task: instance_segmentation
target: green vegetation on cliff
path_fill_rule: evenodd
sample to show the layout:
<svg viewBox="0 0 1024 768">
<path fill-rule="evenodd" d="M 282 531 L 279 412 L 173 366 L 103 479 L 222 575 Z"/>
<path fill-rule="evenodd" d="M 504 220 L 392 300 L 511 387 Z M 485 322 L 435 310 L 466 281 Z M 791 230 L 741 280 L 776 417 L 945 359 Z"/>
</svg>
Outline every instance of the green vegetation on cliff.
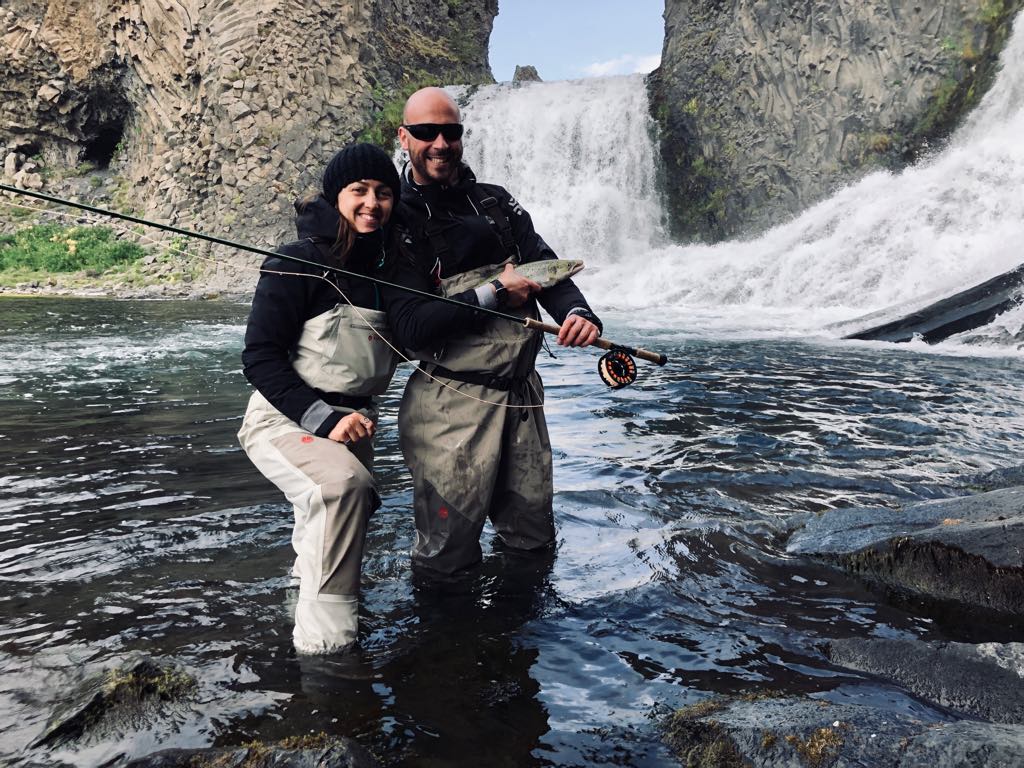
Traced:
<svg viewBox="0 0 1024 768">
<path fill-rule="evenodd" d="M 126 265 L 139 259 L 146 253 L 142 247 L 134 243 L 119 240 L 111 228 L 85 226 L 65 227 L 54 224 L 41 224 L 22 229 L 12 234 L 0 234 L 0 271 L 9 272 L 16 271 L 65 273 L 86 270 L 101 272 L 113 267 Z"/>
<path fill-rule="evenodd" d="M 977 105 L 994 80 L 998 66 L 999 55 L 1011 30 L 1012 20 L 1024 4 L 1019 0 L 985 0 L 975 18 L 973 26 L 965 31 L 963 39 L 958 43 L 950 42 L 951 61 L 949 72 L 933 93 L 924 112 L 892 145 L 902 150 L 904 161 L 914 161 L 924 148 L 949 136 L 966 115 Z"/>
</svg>

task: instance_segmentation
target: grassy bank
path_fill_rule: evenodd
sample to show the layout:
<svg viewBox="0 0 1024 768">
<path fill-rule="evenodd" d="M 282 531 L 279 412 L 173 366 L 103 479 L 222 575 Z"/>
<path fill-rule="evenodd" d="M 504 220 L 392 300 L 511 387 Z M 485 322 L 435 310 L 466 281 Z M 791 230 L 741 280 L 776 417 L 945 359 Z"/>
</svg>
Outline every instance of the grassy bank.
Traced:
<svg viewBox="0 0 1024 768">
<path fill-rule="evenodd" d="M 84 270 L 100 273 L 113 268 L 121 268 L 144 257 L 146 251 L 139 245 L 118 239 L 110 228 L 81 226 L 65 227 L 54 224 L 40 224 L 27 227 L 11 234 L 0 234 L 0 272 L 26 271 L 44 273 L 66 273 Z"/>
<path fill-rule="evenodd" d="M 12 233 L 0 233 L 0 288 L 33 290 L 50 288 L 71 292 L 94 289 L 116 293 L 122 290 L 130 291 L 148 286 L 163 285 L 180 287 L 196 278 L 182 244 L 176 241 L 166 248 L 147 249 L 134 242 L 120 238 L 112 228 L 101 226 L 65 226 L 48 223 L 27 226 Z"/>
</svg>

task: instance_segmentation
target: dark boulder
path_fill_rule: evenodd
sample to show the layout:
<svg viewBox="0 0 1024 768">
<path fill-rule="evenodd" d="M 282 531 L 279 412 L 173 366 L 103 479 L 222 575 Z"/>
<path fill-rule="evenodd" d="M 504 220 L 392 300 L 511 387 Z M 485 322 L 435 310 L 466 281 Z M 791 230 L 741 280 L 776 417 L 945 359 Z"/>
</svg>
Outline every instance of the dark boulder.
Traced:
<svg viewBox="0 0 1024 768">
<path fill-rule="evenodd" d="M 1024 644 L 1001 644 L 928 643 L 916 640 L 872 638 L 862 639 L 837 639 L 830 644 L 828 655 L 834 664 L 890 680 L 909 690 L 915 695 L 939 706 L 973 717 L 999 723 L 1024 724 L 1024 681 L 1021 676 L 1024 666 Z"/>
<path fill-rule="evenodd" d="M 1009 768 L 1024 765 L 1024 727 L 966 721 L 952 722 L 937 713 L 934 718 L 897 713 L 873 707 L 832 703 L 818 698 L 746 698 L 710 700 L 678 711 L 665 723 L 664 737 L 683 765 L 704 768 L 737 768 L 748 765 L 757 768 L 811 768 L 867 766 L 874 768 L 951 768 L 955 766 L 985 766 L 989 768 Z"/>
<path fill-rule="evenodd" d="M 1024 265 L 968 289 L 943 299 L 891 321 L 866 328 L 846 335 L 846 339 L 904 342 L 919 338 L 928 343 L 936 343 L 953 335 L 976 329 L 989 323 L 998 315 L 1020 304 L 1024 287 Z"/>
<path fill-rule="evenodd" d="M 953 601 L 971 609 L 980 608 L 1007 614 L 1024 615 L 1024 487 L 1012 487 L 986 493 L 909 505 L 900 509 L 874 508 L 837 509 L 803 518 L 803 525 L 790 536 L 787 553 L 814 557 L 901 592 L 942 601 Z"/>
<path fill-rule="evenodd" d="M 65 701 L 50 717 L 42 735 L 32 743 L 31 747 L 54 747 L 73 742 L 99 739 L 108 734 L 139 728 L 161 717 L 167 706 L 188 699 L 197 686 L 196 680 L 182 669 L 147 658 L 132 660 L 118 667 L 89 678 L 70 691 Z"/>
<path fill-rule="evenodd" d="M 1001 468 L 987 472 L 967 475 L 963 478 L 963 487 L 975 491 L 988 491 L 1017 486 L 1024 486 L 1024 465 Z"/>
</svg>

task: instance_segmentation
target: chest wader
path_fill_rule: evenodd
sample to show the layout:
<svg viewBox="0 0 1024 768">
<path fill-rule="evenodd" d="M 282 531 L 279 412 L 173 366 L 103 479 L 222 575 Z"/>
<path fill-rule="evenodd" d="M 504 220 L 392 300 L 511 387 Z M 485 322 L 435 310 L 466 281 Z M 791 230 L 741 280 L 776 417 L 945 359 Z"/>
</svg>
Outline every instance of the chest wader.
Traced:
<svg viewBox="0 0 1024 768">
<path fill-rule="evenodd" d="M 293 574 L 299 578 L 299 597 L 295 609 L 294 646 L 301 653 L 331 653 L 356 640 L 360 569 L 368 518 L 380 503 L 371 473 L 373 460 L 372 442 L 366 438 L 350 445 L 319 437 L 277 411 L 258 391 L 252 395 L 238 437 L 243 448 L 256 467 L 282 491 L 293 506 L 295 518 L 292 539 L 296 557 Z M 347 413 L 359 411 L 376 419 L 372 397 L 385 392 L 398 361 L 380 336 L 392 341 L 383 311 L 359 308 L 364 320 L 348 305 L 340 305 L 306 322 L 297 345 L 293 367 L 306 383 L 322 392 L 321 401 L 307 411 L 312 430 L 322 422 L 326 409 Z"/>
<path fill-rule="evenodd" d="M 542 341 L 538 334 L 505 320 L 487 319 L 479 332 L 471 332 L 447 340 L 442 348 L 417 352 L 422 368 L 454 388 L 455 392 L 433 381 L 418 370 L 409 378 L 399 412 L 399 437 L 404 458 L 412 473 L 417 536 L 412 553 L 413 563 L 449 574 L 473 564 L 481 559 L 479 539 L 486 519 L 490 519 L 503 544 L 516 549 L 538 549 L 554 541 L 552 469 L 550 443 L 542 408 L 512 409 L 468 399 L 466 395 L 492 402 L 516 405 L 542 405 L 544 388 L 533 366 Z M 496 268 L 492 265 L 462 273 L 441 282 L 446 296 L 481 284 Z M 508 312 L 537 318 L 536 304 L 532 299 L 521 307 Z"/>
</svg>

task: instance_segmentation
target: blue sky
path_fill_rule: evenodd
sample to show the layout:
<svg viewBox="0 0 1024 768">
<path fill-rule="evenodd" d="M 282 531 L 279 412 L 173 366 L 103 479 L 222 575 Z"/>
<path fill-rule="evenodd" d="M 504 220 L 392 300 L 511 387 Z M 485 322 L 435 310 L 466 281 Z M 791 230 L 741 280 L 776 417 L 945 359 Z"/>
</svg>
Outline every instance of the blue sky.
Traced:
<svg viewBox="0 0 1024 768">
<path fill-rule="evenodd" d="M 663 14 L 665 0 L 501 0 L 490 41 L 490 64 L 496 81 L 511 80 L 516 65 L 534 64 L 543 80 L 557 80 L 651 71 L 660 59 L 664 30 Z"/>
</svg>

